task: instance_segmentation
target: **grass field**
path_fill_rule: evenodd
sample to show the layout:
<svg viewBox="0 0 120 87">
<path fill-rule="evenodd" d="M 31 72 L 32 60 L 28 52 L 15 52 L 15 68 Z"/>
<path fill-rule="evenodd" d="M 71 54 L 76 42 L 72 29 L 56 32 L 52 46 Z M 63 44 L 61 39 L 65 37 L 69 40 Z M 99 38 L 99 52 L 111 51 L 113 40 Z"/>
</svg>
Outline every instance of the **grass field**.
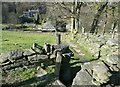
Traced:
<svg viewBox="0 0 120 87">
<path fill-rule="evenodd" d="M 31 48 L 33 42 L 34 43 L 38 43 L 38 44 L 43 46 L 44 42 L 47 42 L 51 44 L 56 44 L 57 40 L 56 42 L 57 39 L 55 35 L 50 33 L 51 34 L 45 33 L 40 33 L 42 32 L 38 33 L 34 33 L 22 32 L 8 31 L 2 31 L 2 52 L 6 52 L 17 49 L 27 49 Z"/>
</svg>

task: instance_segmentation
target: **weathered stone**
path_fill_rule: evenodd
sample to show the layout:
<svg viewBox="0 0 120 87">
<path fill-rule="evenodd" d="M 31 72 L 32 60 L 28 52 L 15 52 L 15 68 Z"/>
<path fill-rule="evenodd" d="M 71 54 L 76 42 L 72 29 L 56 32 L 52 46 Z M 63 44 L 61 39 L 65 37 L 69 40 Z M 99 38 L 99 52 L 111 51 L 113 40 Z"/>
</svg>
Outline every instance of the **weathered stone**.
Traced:
<svg viewBox="0 0 120 87">
<path fill-rule="evenodd" d="M 119 71 L 119 68 L 117 68 L 117 65 L 111 65 L 110 67 L 111 71 L 115 72 L 116 70 L 116 72 Z"/>
<path fill-rule="evenodd" d="M 93 65 L 95 62 L 90 62 L 86 63 L 85 62 L 82 66 L 81 64 L 81 68 L 84 70 L 88 70 L 86 71 L 90 72 L 88 73 L 92 75 Z"/>
<path fill-rule="evenodd" d="M 38 55 L 36 56 L 38 60 L 40 59 L 45 60 L 43 59 L 48 59 L 48 56 L 46 55 Z"/>
<path fill-rule="evenodd" d="M 21 72 L 25 69 L 21 67 L 19 67 L 14 70 L 17 71 Z"/>
<path fill-rule="evenodd" d="M 110 70 L 114 72 L 115 71 L 119 71 L 119 69 L 115 63 L 115 65 L 110 63 L 105 60 L 104 59 L 104 63 L 108 66 Z"/>
<path fill-rule="evenodd" d="M 100 51 L 99 48 L 94 48 L 96 47 L 92 48 L 91 48 L 90 52 L 92 53 L 94 59 L 97 59 L 99 56 L 100 55 L 99 52 Z"/>
<path fill-rule="evenodd" d="M 45 60 L 49 58 L 48 57 L 47 55 L 41 55 L 37 54 L 37 55 L 28 56 L 28 60 L 32 62 L 41 60 Z"/>
<path fill-rule="evenodd" d="M 118 63 L 117 66 L 119 69 L 120 71 L 120 63 Z"/>
<path fill-rule="evenodd" d="M 37 61 L 37 59 L 36 55 L 31 55 L 33 56 L 28 56 L 28 60 L 32 62 L 35 61 Z"/>
<path fill-rule="evenodd" d="M 104 36 L 100 35 L 99 37 L 98 35 L 97 41 L 100 43 L 98 44 L 102 44 L 101 45 L 106 43 L 106 40 Z"/>
<path fill-rule="evenodd" d="M 0 63 L 2 63 L 6 61 L 9 57 L 9 53 L 1 53 L 0 58 Z"/>
<path fill-rule="evenodd" d="M 37 67 L 36 75 L 37 77 L 41 77 L 47 74 L 47 72 L 43 69 L 41 67 Z"/>
<path fill-rule="evenodd" d="M 108 45 L 113 46 L 118 45 L 118 43 L 115 39 L 111 38 L 110 37 L 106 43 Z"/>
<path fill-rule="evenodd" d="M 97 80 L 95 81 L 99 81 L 101 83 L 107 83 L 109 80 L 109 78 L 111 75 L 108 68 L 107 67 L 103 62 L 100 62 L 96 63 L 93 67 L 93 78 Z"/>
<path fill-rule="evenodd" d="M 94 85 L 92 82 L 92 77 L 85 71 L 79 71 L 76 76 L 73 80 L 72 86 L 73 85 Z"/>
<path fill-rule="evenodd" d="M 60 45 L 54 45 L 55 50 L 59 50 L 63 53 L 67 53 L 70 52 L 69 46 L 62 44 L 58 44 Z"/>
<path fill-rule="evenodd" d="M 25 56 L 29 56 L 35 53 L 34 51 L 30 49 L 26 49 L 26 51 L 25 49 L 23 55 Z"/>
<path fill-rule="evenodd" d="M 45 87 L 48 87 L 55 86 L 62 87 L 66 87 L 60 80 L 56 80 L 50 84 L 47 84 L 49 85 Z"/>
<path fill-rule="evenodd" d="M 31 48 L 35 53 L 40 54 L 46 54 L 45 49 L 41 46 L 36 43 L 33 43 L 32 48 Z"/>
<path fill-rule="evenodd" d="M 110 47 L 110 52 L 112 53 L 113 52 L 118 53 L 119 47 L 117 46 L 112 46 L 114 47 Z"/>
<path fill-rule="evenodd" d="M 51 50 L 51 45 L 48 43 L 44 43 L 44 48 L 47 53 L 50 53 L 52 49 Z"/>
<path fill-rule="evenodd" d="M 107 56 L 108 53 L 109 55 L 110 51 L 110 50 L 108 46 L 107 45 L 103 45 L 100 49 L 101 50 L 100 53 L 101 51 L 101 56 Z"/>
<path fill-rule="evenodd" d="M 29 64 L 29 62 L 25 60 L 21 59 L 19 60 L 14 61 L 14 63 L 12 63 L 3 67 L 4 70 L 9 70 L 14 69 L 20 67 L 28 66 Z"/>
<path fill-rule="evenodd" d="M 61 52 L 57 52 L 56 63 L 55 71 L 55 75 L 59 76 L 60 72 L 61 65 L 62 59 L 62 57 Z"/>
<path fill-rule="evenodd" d="M 9 57 L 11 60 L 15 60 L 20 58 L 23 57 L 23 51 L 19 50 L 13 50 L 15 51 L 11 51 L 9 54 Z"/>
<path fill-rule="evenodd" d="M 116 64 L 120 63 L 120 58 L 118 58 L 118 54 L 108 54 L 107 57 L 107 62 L 111 63 L 112 64 Z"/>
<path fill-rule="evenodd" d="M 50 59 L 52 59 L 56 57 L 55 53 L 54 55 L 53 53 L 51 56 L 50 54 Z"/>
</svg>

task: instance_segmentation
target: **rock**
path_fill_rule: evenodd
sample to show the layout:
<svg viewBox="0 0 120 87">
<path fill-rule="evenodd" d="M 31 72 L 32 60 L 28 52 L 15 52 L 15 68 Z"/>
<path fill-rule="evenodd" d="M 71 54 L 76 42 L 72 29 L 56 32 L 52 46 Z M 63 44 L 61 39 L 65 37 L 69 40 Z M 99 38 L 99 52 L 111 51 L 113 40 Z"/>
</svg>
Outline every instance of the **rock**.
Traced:
<svg viewBox="0 0 120 87">
<path fill-rule="evenodd" d="M 20 67 L 16 68 L 15 67 L 15 71 L 23 72 L 24 70 L 24 68 Z"/>
<path fill-rule="evenodd" d="M 0 58 L 0 63 L 2 63 L 6 61 L 9 57 L 9 53 L 1 53 Z"/>
<path fill-rule="evenodd" d="M 40 58 L 41 60 L 48 59 L 48 56 L 46 55 L 37 55 L 37 59 L 39 60 Z"/>
<path fill-rule="evenodd" d="M 63 54 L 64 53 L 69 53 L 70 51 L 69 46 L 62 44 L 58 45 L 56 45 L 54 46 L 55 50 L 61 50 Z"/>
<path fill-rule="evenodd" d="M 11 51 L 9 54 L 9 57 L 11 60 L 15 60 L 20 58 L 23 57 L 23 51 L 19 50 L 13 50 L 15 51 Z"/>
<path fill-rule="evenodd" d="M 106 43 L 106 40 L 104 36 L 100 35 L 98 35 L 97 41 L 98 41 L 100 45 L 101 43 L 101 45 Z"/>
<path fill-rule="evenodd" d="M 93 65 L 95 62 L 90 62 L 86 63 L 85 62 L 82 66 L 81 64 L 81 68 L 84 70 L 88 70 L 86 71 L 90 72 L 88 73 L 92 75 Z"/>
<path fill-rule="evenodd" d="M 108 56 L 106 55 L 110 53 L 110 48 L 106 45 L 104 45 L 100 48 L 101 52 L 100 50 L 101 56 Z"/>
<path fill-rule="evenodd" d="M 43 69 L 41 67 L 37 67 L 36 75 L 37 77 L 41 77 L 47 74 L 47 72 Z"/>
<path fill-rule="evenodd" d="M 49 58 L 48 57 L 47 55 L 41 55 L 43 54 L 39 55 L 40 54 L 36 55 L 28 56 L 28 60 L 32 62 L 41 60 L 45 60 Z"/>
<path fill-rule="evenodd" d="M 108 68 L 107 67 L 103 62 L 97 62 L 93 67 L 93 78 L 97 81 L 101 83 L 107 83 L 109 80 L 109 78 L 111 75 Z"/>
<path fill-rule="evenodd" d="M 86 71 L 82 71 L 82 70 L 78 72 L 76 76 L 73 80 L 72 86 L 73 85 L 94 85 L 92 82 L 92 78 Z"/>
<path fill-rule="evenodd" d="M 114 71 L 112 72 L 117 71 L 115 72 L 119 71 L 119 67 L 118 69 L 117 65 L 113 65 L 111 66 L 110 67 L 111 71 Z"/>
<path fill-rule="evenodd" d="M 110 63 L 105 60 L 104 59 L 104 63 L 108 66 L 110 70 L 114 72 L 115 71 L 119 71 L 119 69 L 115 63 L 115 65 Z"/>
<path fill-rule="evenodd" d="M 50 55 L 50 59 L 52 59 L 56 57 L 55 53 L 54 53 Z"/>
<path fill-rule="evenodd" d="M 120 63 L 118 63 L 117 66 L 119 69 L 120 71 Z"/>
<path fill-rule="evenodd" d="M 29 56 L 35 53 L 34 51 L 30 49 L 26 49 L 23 54 L 25 56 Z"/>
<path fill-rule="evenodd" d="M 51 53 L 52 49 L 50 48 L 52 47 L 51 44 L 47 43 L 44 43 L 44 48 L 47 53 Z"/>
<path fill-rule="evenodd" d="M 90 49 L 88 49 L 90 53 L 95 57 L 92 58 L 97 59 L 99 57 L 99 53 L 100 49 L 99 50 L 100 45 L 96 43 L 97 44 L 93 43 L 95 44 L 91 44 L 93 45 L 88 47 Z"/>
<path fill-rule="evenodd" d="M 99 52 L 100 51 L 99 48 L 94 48 L 96 47 L 92 48 L 91 48 L 90 52 L 92 53 L 94 59 L 98 59 L 99 55 L 100 55 Z"/>
<path fill-rule="evenodd" d="M 40 54 L 46 54 L 45 49 L 41 46 L 36 43 L 33 43 L 32 48 L 31 48 L 35 53 Z"/>
<path fill-rule="evenodd" d="M 107 62 L 111 63 L 112 64 L 116 64 L 120 63 L 120 58 L 118 58 L 118 54 L 108 54 L 107 57 Z"/>
<path fill-rule="evenodd" d="M 111 38 L 110 37 L 106 43 L 108 45 L 113 46 L 118 45 L 118 43 L 115 39 Z"/>
<path fill-rule="evenodd" d="M 110 47 L 110 51 L 113 52 L 118 53 L 119 51 L 119 46 L 113 46 L 115 47 Z"/>
<path fill-rule="evenodd" d="M 67 87 L 59 80 L 55 80 L 55 81 L 47 85 L 46 87 L 56 86 L 60 87 L 58 86 L 63 87 Z"/>
<path fill-rule="evenodd" d="M 37 61 L 37 59 L 36 55 L 31 55 L 33 56 L 28 56 L 28 59 L 30 62 Z"/>
<path fill-rule="evenodd" d="M 56 64 L 55 71 L 55 75 L 58 76 L 59 76 L 60 72 L 61 64 L 62 60 L 62 56 L 61 52 L 57 52 L 56 62 L 55 66 Z"/>
</svg>

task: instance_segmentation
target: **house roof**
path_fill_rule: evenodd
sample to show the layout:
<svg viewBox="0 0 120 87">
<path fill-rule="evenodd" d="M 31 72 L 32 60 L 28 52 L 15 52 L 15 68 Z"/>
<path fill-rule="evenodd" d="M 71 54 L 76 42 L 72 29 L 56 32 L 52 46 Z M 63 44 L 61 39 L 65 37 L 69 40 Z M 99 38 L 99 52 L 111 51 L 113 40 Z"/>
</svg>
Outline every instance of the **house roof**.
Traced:
<svg viewBox="0 0 120 87">
<path fill-rule="evenodd" d="M 50 21 L 45 23 L 44 24 L 42 27 L 42 29 L 54 29 L 55 31 L 55 28 L 51 23 Z"/>
</svg>

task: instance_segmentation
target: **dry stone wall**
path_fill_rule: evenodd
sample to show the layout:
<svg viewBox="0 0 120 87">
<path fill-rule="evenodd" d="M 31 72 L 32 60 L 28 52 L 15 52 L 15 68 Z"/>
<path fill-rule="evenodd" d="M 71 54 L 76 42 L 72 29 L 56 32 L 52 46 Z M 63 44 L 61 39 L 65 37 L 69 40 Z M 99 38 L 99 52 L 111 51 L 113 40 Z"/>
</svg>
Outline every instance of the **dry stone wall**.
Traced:
<svg viewBox="0 0 120 87">
<path fill-rule="evenodd" d="M 90 54 L 91 52 L 92 57 L 95 59 L 99 58 L 104 60 L 105 58 L 107 60 L 108 58 L 108 60 L 112 58 L 110 57 L 115 57 L 116 56 L 117 58 L 118 54 L 118 38 L 117 34 L 115 38 L 111 38 L 110 36 L 96 35 L 94 35 L 86 33 L 84 34 L 82 34 L 77 37 L 78 38 L 77 43 L 81 46 L 85 48 L 83 49 L 86 49 Z M 116 58 L 115 58 L 113 59 L 118 59 Z"/>
<path fill-rule="evenodd" d="M 76 76 L 73 81 L 72 85 L 98 85 L 111 86 L 109 87 L 116 86 L 120 85 L 120 60 L 118 52 L 118 38 L 116 34 L 115 38 L 111 38 L 110 36 L 106 35 L 107 36 L 98 35 L 94 35 L 86 33 L 84 34 L 82 34 L 75 37 L 79 40 L 77 40 L 77 43 L 85 49 L 90 53 L 93 59 L 95 59 L 95 61 L 91 61 L 81 64 L 81 69 L 76 75 Z"/>
</svg>

